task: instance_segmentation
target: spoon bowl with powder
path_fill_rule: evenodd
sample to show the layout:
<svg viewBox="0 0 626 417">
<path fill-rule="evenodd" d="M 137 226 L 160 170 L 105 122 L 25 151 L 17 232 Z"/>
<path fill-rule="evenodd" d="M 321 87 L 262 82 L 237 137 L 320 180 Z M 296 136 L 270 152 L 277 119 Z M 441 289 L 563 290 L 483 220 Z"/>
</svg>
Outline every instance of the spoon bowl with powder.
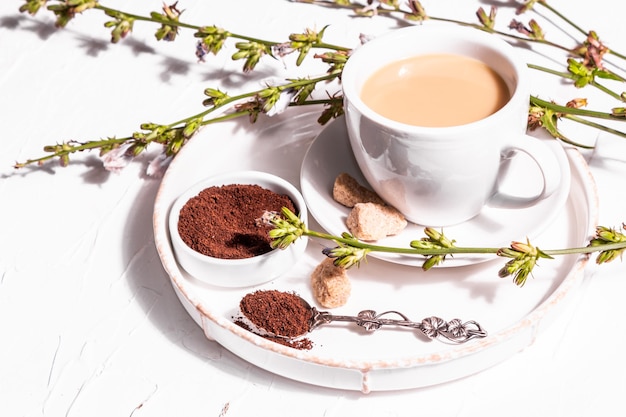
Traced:
<svg viewBox="0 0 626 417">
<path fill-rule="evenodd" d="M 261 336 L 291 340 L 301 337 L 323 325 L 333 322 L 347 322 L 354 323 L 369 332 L 377 330 L 384 326 L 393 326 L 417 329 L 429 339 L 437 339 L 446 343 L 459 344 L 478 338 L 483 338 L 487 336 L 487 332 L 476 321 L 468 321 L 464 322 L 459 319 L 454 319 L 447 321 L 435 316 L 428 317 L 418 322 L 411 321 L 402 313 L 395 311 L 388 311 L 378 314 L 372 310 L 363 310 L 355 316 L 345 315 L 336 315 L 326 311 L 319 311 L 304 299 L 292 292 L 283 292 L 275 290 L 260 290 L 245 295 L 240 302 L 241 319 L 246 328 Z"/>
</svg>

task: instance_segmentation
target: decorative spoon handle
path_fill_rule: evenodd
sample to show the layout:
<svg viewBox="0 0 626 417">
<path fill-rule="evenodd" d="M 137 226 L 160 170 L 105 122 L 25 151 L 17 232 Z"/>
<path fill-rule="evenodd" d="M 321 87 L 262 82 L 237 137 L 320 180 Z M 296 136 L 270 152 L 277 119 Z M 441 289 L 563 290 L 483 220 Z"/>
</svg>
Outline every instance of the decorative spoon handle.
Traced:
<svg viewBox="0 0 626 417">
<path fill-rule="evenodd" d="M 420 322 L 415 322 L 411 321 L 402 313 L 395 311 L 388 311 L 378 314 L 372 310 L 364 310 L 360 312 L 355 316 L 334 315 L 328 312 L 322 311 L 312 308 L 313 315 L 311 322 L 310 331 L 321 325 L 335 321 L 353 322 L 362 327 L 369 332 L 377 330 L 383 326 L 390 325 L 414 328 L 419 330 L 430 339 L 437 339 L 455 344 L 461 344 L 475 338 L 483 338 L 487 336 L 487 332 L 481 327 L 479 323 L 472 321 L 463 322 L 459 319 L 454 319 L 446 321 L 438 317 L 432 316 L 424 319 Z M 396 315 L 401 318 L 386 318 L 382 316 Z"/>
</svg>

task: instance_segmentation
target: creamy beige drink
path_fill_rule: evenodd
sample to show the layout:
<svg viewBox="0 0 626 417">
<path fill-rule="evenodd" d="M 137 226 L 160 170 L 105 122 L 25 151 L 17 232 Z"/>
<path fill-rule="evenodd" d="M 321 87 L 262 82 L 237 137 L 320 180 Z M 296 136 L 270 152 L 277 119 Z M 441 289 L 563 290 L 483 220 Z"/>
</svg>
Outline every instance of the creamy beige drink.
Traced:
<svg viewBox="0 0 626 417">
<path fill-rule="evenodd" d="M 373 110 L 386 118 L 408 124 L 426 127 L 441 127 L 462 125 L 482 119 L 494 113 L 505 105 L 510 98 L 510 93 L 503 79 L 486 64 L 476 59 L 454 54 L 428 54 L 415 56 L 388 64 L 372 74 L 363 85 L 361 95 L 363 102 Z"/>
</svg>

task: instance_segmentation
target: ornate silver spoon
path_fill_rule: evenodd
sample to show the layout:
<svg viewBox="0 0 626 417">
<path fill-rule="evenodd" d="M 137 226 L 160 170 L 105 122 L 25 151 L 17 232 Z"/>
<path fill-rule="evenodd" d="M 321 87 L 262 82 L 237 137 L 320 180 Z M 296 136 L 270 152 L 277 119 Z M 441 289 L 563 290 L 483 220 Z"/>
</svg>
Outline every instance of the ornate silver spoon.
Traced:
<svg viewBox="0 0 626 417">
<path fill-rule="evenodd" d="M 296 294 L 269 290 L 252 293 L 245 296 L 240 303 L 240 310 L 247 320 L 246 325 L 254 332 L 263 336 L 277 337 L 292 340 L 302 336 L 323 325 L 333 322 L 352 322 L 363 328 L 368 332 L 372 332 L 384 326 L 397 326 L 417 329 L 430 339 L 435 339 L 454 344 L 460 344 L 476 338 L 483 338 L 487 336 L 487 332 L 475 321 L 463 321 L 459 319 L 454 319 L 447 321 L 435 316 L 428 317 L 418 322 L 411 321 L 402 313 L 395 311 L 388 311 L 378 314 L 372 310 L 363 310 L 355 316 L 343 315 L 336 315 L 326 311 L 320 311 L 313 307 L 305 300 Z"/>
</svg>

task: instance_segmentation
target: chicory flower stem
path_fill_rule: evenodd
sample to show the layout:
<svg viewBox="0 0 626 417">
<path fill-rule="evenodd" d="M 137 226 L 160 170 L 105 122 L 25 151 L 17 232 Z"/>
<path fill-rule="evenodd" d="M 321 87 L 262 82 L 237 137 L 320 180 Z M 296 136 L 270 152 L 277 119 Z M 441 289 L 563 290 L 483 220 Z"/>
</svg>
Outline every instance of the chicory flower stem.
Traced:
<svg viewBox="0 0 626 417">
<path fill-rule="evenodd" d="M 569 120 L 591 127 L 596 129 L 602 131 L 619 136 L 626 139 L 626 133 L 594 122 L 581 118 L 571 114 L 563 114 L 562 117 Z"/>
<path fill-rule="evenodd" d="M 476 254 L 482 254 L 497 253 L 501 248 L 481 248 L 461 247 L 420 249 L 416 248 L 406 248 L 386 246 L 371 244 L 352 238 L 347 238 L 307 229 L 302 234 L 310 237 L 333 241 L 337 243 L 348 245 L 355 248 L 363 249 L 367 249 L 373 252 L 380 252 L 419 255 L 435 255 L 469 253 Z"/>
<path fill-rule="evenodd" d="M 533 64 L 528 63 L 527 66 L 532 69 L 537 70 L 554 75 L 558 76 L 565 79 L 569 79 L 575 81 L 577 77 L 572 74 L 567 72 L 559 71 Z M 594 81 L 593 81 L 588 84 L 594 87 L 614 98 L 620 101 L 623 101 L 622 95 L 617 93 L 602 85 Z"/>
<path fill-rule="evenodd" d="M 102 5 L 98 3 L 92 8 L 102 11 L 106 13 L 117 14 L 122 14 L 127 17 L 131 18 L 135 20 L 156 23 L 166 24 L 179 27 L 190 29 L 198 30 L 202 27 L 178 21 L 168 20 L 168 19 L 150 16 L 144 16 L 130 13 L 119 10 Z M 239 36 L 233 34 L 234 38 Z"/>
<path fill-rule="evenodd" d="M 106 13 L 117 14 L 121 14 L 135 20 L 156 23 L 165 24 L 182 28 L 190 29 L 198 31 L 202 29 L 202 26 L 195 25 L 179 21 L 170 20 L 156 15 L 152 16 L 146 16 L 128 13 L 99 4 L 93 7 Z M 271 47 L 272 46 L 278 45 L 282 42 L 277 42 L 265 40 L 236 33 L 228 32 L 229 37 L 251 42 L 255 42 L 261 44 Z M 312 47 L 323 49 L 330 49 L 340 51 L 348 51 L 351 49 L 323 42 L 312 44 Z"/>
<path fill-rule="evenodd" d="M 550 5 L 549 5 L 547 1 L 540 1 L 536 3 L 539 4 L 557 16 L 564 21 L 573 28 L 578 31 L 582 34 L 587 36 L 587 31 L 586 31 L 572 21 L 556 9 Z"/>
<path fill-rule="evenodd" d="M 576 108 L 572 108 L 560 105 L 541 99 L 535 96 L 531 96 L 530 99 L 531 104 L 541 107 L 548 108 L 563 114 L 568 114 L 604 119 L 622 121 L 626 121 L 624 118 L 615 116 L 609 113 L 597 111 L 588 110 Z"/>
<path fill-rule="evenodd" d="M 542 250 L 545 254 L 552 256 L 555 255 L 585 254 L 589 254 L 597 252 L 601 249 L 602 251 L 619 250 L 623 250 L 626 246 L 626 242 L 619 242 L 615 243 L 609 243 L 605 244 L 600 247 L 590 246 L 571 248 L 562 249 Z"/>
<path fill-rule="evenodd" d="M 502 247 L 463 247 L 435 248 L 406 248 L 386 246 L 371 244 L 352 238 L 347 238 L 307 229 L 303 233 L 305 236 L 332 241 L 361 249 L 367 249 L 373 252 L 396 253 L 401 254 L 424 255 L 469 254 L 496 254 L 502 250 Z M 574 247 L 570 248 L 542 250 L 546 255 L 554 256 L 580 254 L 589 254 L 600 251 L 599 247 L 589 246 L 583 247 Z M 620 250 L 626 248 L 626 242 L 604 244 L 601 248 L 602 251 L 615 250 Z"/>
<path fill-rule="evenodd" d="M 233 103 L 239 101 L 256 96 L 265 90 L 265 88 L 254 91 L 252 91 L 235 96 L 230 97 L 220 102 L 220 104 L 213 106 L 204 111 L 169 124 L 167 126 L 171 128 L 201 117 L 203 118 L 214 111 Z M 337 78 L 338 74 L 328 74 L 316 78 L 297 80 L 279 86 L 284 89 L 300 87 L 314 83 L 331 80 Z M 216 118 L 215 121 L 222 120 L 229 120 L 229 118 Z M 201 124 L 207 124 L 207 121 L 206 121 Z M 211 119 L 212 122 L 215 119 Z"/>
</svg>

